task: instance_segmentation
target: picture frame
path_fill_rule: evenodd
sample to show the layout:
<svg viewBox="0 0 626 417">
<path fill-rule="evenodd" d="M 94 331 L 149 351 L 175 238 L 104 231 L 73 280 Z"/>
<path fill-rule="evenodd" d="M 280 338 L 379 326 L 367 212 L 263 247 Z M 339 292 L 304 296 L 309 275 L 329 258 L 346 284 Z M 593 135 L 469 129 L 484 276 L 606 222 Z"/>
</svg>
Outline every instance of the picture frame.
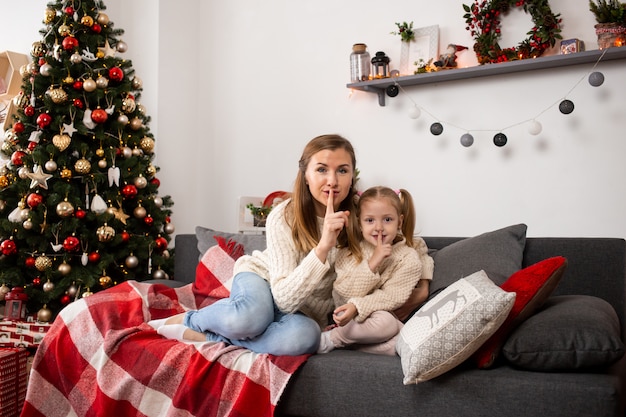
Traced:
<svg viewBox="0 0 626 417">
<path fill-rule="evenodd" d="M 439 57 L 439 25 L 432 25 L 415 29 L 414 28 L 415 40 L 410 43 L 409 62 L 410 69 L 412 74 L 418 65 L 414 64 L 422 59 L 425 64 L 431 59 L 435 62 Z"/>
<path fill-rule="evenodd" d="M 254 226 L 254 219 L 251 212 L 246 206 L 251 203 L 255 205 L 261 205 L 263 202 L 265 197 L 246 196 L 240 196 L 239 199 L 238 228 L 239 233 L 244 233 L 261 234 L 265 231 L 265 227 L 258 227 Z"/>
</svg>

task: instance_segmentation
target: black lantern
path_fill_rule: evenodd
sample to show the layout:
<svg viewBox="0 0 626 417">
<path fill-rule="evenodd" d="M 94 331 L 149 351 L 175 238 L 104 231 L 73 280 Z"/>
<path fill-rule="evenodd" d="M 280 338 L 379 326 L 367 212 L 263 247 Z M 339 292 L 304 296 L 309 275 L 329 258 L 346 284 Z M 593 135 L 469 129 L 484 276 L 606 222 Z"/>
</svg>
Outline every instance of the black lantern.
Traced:
<svg viewBox="0 0 626 417">
<path fill-rule="evenodd" d="M 26 302 L 28 298 L 22 287 L 14 287 L 11 291 L 6 294 L 5 299 L 5 319 L 10 320 L 24 321 L 26 317 Z"/>
<path fill-rule="evenodd" d="M 386 56 L 384 52 L 380 51 L 379 50 L 371 60 L 373 66 L 374 78 L 378 79 L 383 78 L 389 78 L 389 65 L 390 59 Z"/>
</svg>

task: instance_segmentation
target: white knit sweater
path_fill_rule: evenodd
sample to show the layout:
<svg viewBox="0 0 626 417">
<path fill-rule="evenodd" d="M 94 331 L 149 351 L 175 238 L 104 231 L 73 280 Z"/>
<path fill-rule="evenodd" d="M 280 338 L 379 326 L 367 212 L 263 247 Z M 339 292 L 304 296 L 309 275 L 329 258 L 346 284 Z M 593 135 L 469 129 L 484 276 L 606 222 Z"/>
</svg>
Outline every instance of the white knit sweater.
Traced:
<svg viewBox="0 0 626 417">
<path fill-rule="evenodd" d="M 270 284 L 275 303 L 281 311 L 288 313 L 300 311 L 315 320 L 323 329 L 328 323 L 328 314 L 333 310 L 332 287 L 336 276 L 334 266 L 337 249 L 332 249 L 328 255 L 326 263 L 322 263 L 313 250 L 305 254 L 298 251 L 292 238 L 291 229 L 285 218 L 285 208 L 290 199 L 273 208 L 269 215 L 266 224 L 266 232 L 267 248 L 262 252 L 257 250 L 251 255 L 245 255 L 239 258 L 235 264 L 234 273 L 245 271 L 253 272 L 267 280 Z M 318 218 L 318 223 L 321 230 L 324 218 Z"/>
</svg>

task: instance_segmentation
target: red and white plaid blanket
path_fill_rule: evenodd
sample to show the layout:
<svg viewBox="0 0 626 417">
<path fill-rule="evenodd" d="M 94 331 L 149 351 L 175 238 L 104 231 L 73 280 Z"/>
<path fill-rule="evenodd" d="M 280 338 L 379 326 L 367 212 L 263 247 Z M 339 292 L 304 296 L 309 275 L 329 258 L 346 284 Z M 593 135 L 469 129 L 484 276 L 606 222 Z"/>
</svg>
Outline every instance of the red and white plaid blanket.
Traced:
<svg viewBox="0 0 626 417">
<path fill-rule="evenodd" d="M 162 318 L 207 304 L 207 298 L 194 292 L 191 284 L 174 290 L 164 286 L 128 281 L 68 305 L 59 315 L 38 348 L 33 361 L 25 404 L 22 413 L 22 417 L 91 416 L 225 416 L 248 417 L 271 416 L 291 376 L 309 356 L 277 356 L 254 353 L 243 348 L 217 343 L 185 343 L 163 338 L 147 324 L 148 320 Z"/>
</svg>

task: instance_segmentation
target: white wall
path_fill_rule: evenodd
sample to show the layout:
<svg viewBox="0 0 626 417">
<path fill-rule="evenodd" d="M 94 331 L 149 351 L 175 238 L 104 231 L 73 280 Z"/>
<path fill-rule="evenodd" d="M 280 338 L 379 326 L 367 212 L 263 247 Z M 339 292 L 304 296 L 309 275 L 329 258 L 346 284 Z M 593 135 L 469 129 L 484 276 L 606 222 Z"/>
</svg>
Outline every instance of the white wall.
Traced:
<svg viewBox="0 0 626 417">
<path fill-rule="evenodd" d="M 396 0 L 392 6 L 369 0 L 267 1 L 240 0 L 232 2 L 113 0 L 107 2 L 110 19 L 127 32 L 128 54 L 144 80 L 144 102 L 156 93 L 156 106 L 145 106 L 153 119 L 151 130 L 157 134 L 157 152 L 162 192 L 174 196 L 174 221 L 178 233 L 190 233 L 197 224 L 235 231 L 238 195 L 265 195 L 272 191 L 291 188 L 301 150 L 310 137 L 330 132 L 343 134 L 355 144 L 363 187 L 379 183 L 410 189 L 416 200 L 420 230 L 423 235 L 472 235 L 513 223 L 526 222 L 531 236 L 626 236 L 626 200 L 622 182 L 626 175 L 623 107 L 626 88 L 623 78 L 625 61 L 601 62 L 597 67 L 607 78 L 600 88 L 591 87 L 585 79 L 593 64 L 412 87 L 380 108 L 375 95 L 347 90 L 351 44 L 365 41 L 371 53 L 383 49 L 394 61 L 399 61 L 399 38 L 390 34 L 398 21 L 414 21 L 414 27 L 440 25 L 440 46 L 455 43 L 471 47 L 459 55 L 460 66 L 475 65 L 471 38 L 464 25 L 462 1 Z M 29 49 L 40 28 L 46 1 L 29 1 L 28 7 L 11 3 L 10 18 L 5 10 L 0 16 L 0 49 Z M 551 8 L 563 16 L 563 38 L 581 38 L 590 50 L 597 47 L 587 0 L 550 0 Z M 522 39 L 530 23 L 528 15 L 516 13 L 504 19 L 505 39 L 512 45 Z M 538 116 L 544 131 L 532 137 L 524 124 L 505 130 L 510 142 L 502 149 L 492 145 L 495 131 Z M 556 107 L 565 96 L 575 102 L 576 110 L 566 117 Z M 461 147 L 458 139 L 468 128 L 477 140 L 471 148 Z M 426 110 L 417 121 L 406 116 L 413 100 Z M 444 133 L 437 137 L 429 134 L 429 125 L 436 120 L 444 121 Z"/>
</svg>

